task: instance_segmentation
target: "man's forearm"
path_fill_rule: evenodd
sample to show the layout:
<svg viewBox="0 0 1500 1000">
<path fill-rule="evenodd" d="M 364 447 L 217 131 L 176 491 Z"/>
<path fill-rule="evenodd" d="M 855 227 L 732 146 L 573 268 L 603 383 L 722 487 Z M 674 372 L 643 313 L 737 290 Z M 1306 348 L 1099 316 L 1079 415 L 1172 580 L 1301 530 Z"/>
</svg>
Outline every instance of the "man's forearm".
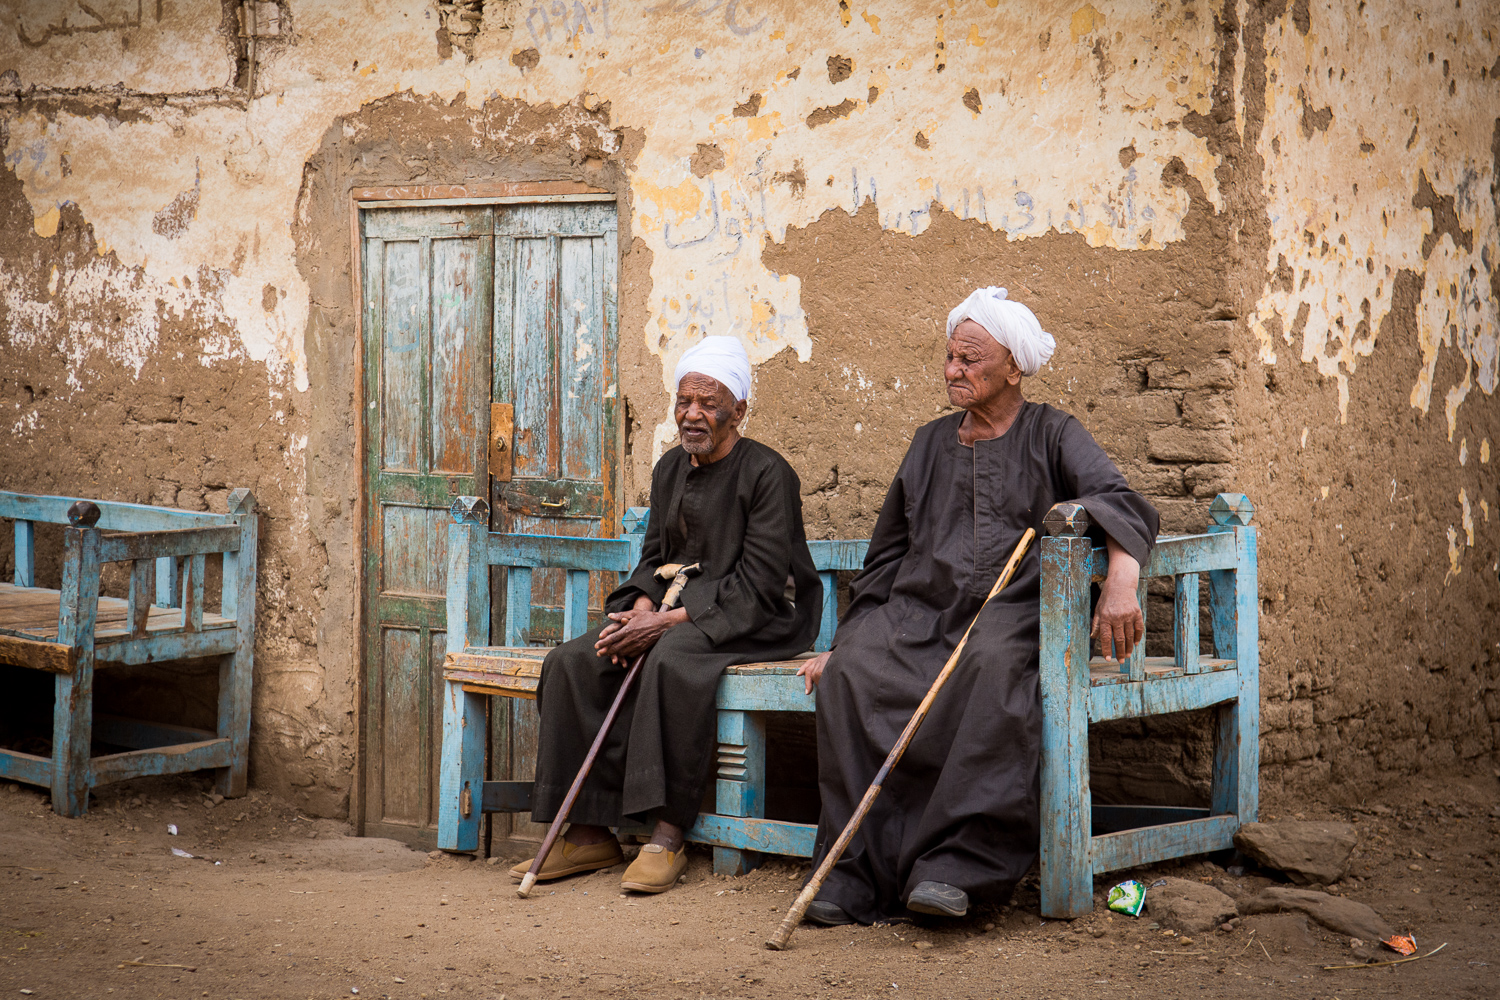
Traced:
<svg viewBox="0 0 1500 1000">
<path fill-rule="evenodd" d="M 1138 586 L 1141 568 L 1139 562 L 1111 537 L 1106 536 L 1106 543 L 1108 559 L 1107 583 L 1116 586 L 1126 586 L 1133 591 Z"/>
</svg>

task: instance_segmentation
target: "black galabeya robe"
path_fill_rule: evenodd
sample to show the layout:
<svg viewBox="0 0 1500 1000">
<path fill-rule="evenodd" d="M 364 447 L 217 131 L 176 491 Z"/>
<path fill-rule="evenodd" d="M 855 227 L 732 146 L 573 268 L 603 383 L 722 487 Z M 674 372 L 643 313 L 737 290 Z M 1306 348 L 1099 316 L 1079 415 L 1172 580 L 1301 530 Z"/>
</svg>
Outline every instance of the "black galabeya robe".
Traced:
<svg viewBox="0 0 1500 1000">
<path fill-rule="evenodd" d="M 697 467 L 679 446 L 668 451 L 653 468 L 650 515 L 640 565 L 606 600 L 606 611 L 625 611 L 643 594 L 659 605 L 669 584 L 652 575 L 661 564 L 701 562 L 702 572 L 687 582 L 680 599 L 691 621 L 671 628 L 647 654 L 643 668 L 570 814 L 572 822 L 617 827 L 627 816 L 689 826 L 697 815 L 717 748 L 715 697 L 719 676 L 731 664 L 786 659 L 808 650 L 817 634 L 823 587 L 806 544 L 798 477 L 781 455 L 761 443 L 743 437 L 722 460 Z M 551 822 L 618 690 L 627 668 L 596 655 L 597 627 L 549 652 L 537 687 L 541 721 L 532 815 L 535 822 Z"/>
<path fill-rule="evenodd" d="M 1086 506 L 1098 545 L 1105 532 L 1144 565 L 1154 543 L 1160 518 L 1149 502 L 1128 487 L 1117 468 L 1077 419 L 1046 404 L 1026 403 L 1004 436 L 965 447 L 957 437 L 962 411 L 935 420 L 918 430 L 887 494 L 818 690 L 817 721 L 822 808 L 815 861 L 821 861 L 987 595 L 1026 528 L 1042 533 L 1042 519 L 1054 503 L 1073 500 Z M 1038 852 L 1041 721 L 1039 682 L 1039 545 L 1033 542 L 1012 581 L 981 613 L 963 655 L 848 849 L 819 893 L 864 924 L 909 916 L 903 901 L 926 879 L 954 885 L 980 899 L 1006 899 Z"/>
</svg>

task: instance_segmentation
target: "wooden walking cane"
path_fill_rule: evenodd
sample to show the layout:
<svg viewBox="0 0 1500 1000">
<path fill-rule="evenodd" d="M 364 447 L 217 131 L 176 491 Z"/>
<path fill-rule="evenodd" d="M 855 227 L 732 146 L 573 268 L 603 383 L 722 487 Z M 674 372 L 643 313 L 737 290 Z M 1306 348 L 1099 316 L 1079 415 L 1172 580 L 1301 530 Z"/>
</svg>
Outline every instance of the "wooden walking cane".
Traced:
<svg viewBox="0 0 1500 1000">
<path fill-rule="evenodd" d="M 765 943 L 770 950 L 785 950 L 792 934 L 832 869 L 848 846 L 881 790 L 885 779 L 901 758 L 938 694 L 955 668 L 979 615 L 990 600 L 1008 584 L 1035 535 L 1034 529 L 1027 528 L 987 597 L 885 760 L 852 816 L 808 884 L 799 895 L 776 931 Z"/>
<path fill-rule="evenodd" d="M 542 843 L 541 847 L 517 890 L 519 897 L 526 898 L 536 881 L 538 873 L 555 842 L 585 781 L 627 695 L 643 665 L 649 649 L 638 656 L 628 671 L 592 745 Z M 665 564 L 654 571 L 657 577 L 663 579 L 670 577 L 672 581 L 658 610 L 663 613 L 674 608 L 688 579 L 702 571 L 699 562 L 685 566 L 678 564 Z"/>
</svg>

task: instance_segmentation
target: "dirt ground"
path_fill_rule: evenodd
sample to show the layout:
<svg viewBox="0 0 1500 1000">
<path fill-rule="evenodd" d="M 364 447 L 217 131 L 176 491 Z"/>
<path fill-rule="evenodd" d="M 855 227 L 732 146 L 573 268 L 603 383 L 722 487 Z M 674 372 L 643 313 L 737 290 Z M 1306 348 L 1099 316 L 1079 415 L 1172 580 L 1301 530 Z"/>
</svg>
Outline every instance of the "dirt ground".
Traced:
<svg viewBox="0 0 1500 1000">
<path fill-rule="evenodd" d="M 1039 920 L 1034 880 L 1024 884 L 1010 907 L 982 907 L 960 922 L 831 929 L 801 928 L 787 953 L 762 947 L 806 875 L 806 867 L 776 859 L 742 879 L 713 876 L 708 852 L 694 849 L 684 886 L 659 897 L 620 894 L 617 869 L 546 886 L 530 900 L 518 900 L 502 862 L 424 855 L 391 840 L 353 838 L 339 822 L 301 818 L 289 804 L 261 792 L 215 805 L 207 776 L 138 779 L 101 789 L 86 819 L 59 819 L 38 789 L 0 785 L 0 997 L 125 998 L 558 998 L 1135 996 L 1140 997 L 1500 997 L 1500 883 L 1500 783 L 1487 777 L 1408 801 L 1372 804 L 1338 817 L 1356 822 L 1361 840 L 1349 875 L 1334 890 L 1369 904 L 1417 937 L 1422 955 L 1447 942 L 1436 956 L 1400 966 L 1333 971 L 1321 967 L 1357 961 L 1348 941 L 1296 915 L 1254 915 L 1233 930 L 1182 937 L 1155 928 L 1148 915 L 1136 919 L 1104 912 L 1101 893 L 1123 876 L 1200 878 L 1238 897 L 1270 881 L 1255 871 L 1238 877 L 1203 859 L 1099 878 L 1099 910 L 1074 922 Z M 1338 816 L 1308 809 L 1306 819 Z"/>
</svg>

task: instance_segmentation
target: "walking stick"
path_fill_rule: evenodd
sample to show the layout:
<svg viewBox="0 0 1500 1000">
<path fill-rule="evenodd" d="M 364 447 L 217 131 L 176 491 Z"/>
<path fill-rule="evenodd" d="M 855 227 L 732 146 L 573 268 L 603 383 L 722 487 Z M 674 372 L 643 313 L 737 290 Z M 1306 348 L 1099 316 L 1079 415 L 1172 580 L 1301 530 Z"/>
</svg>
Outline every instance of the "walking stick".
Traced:
<svg viewBox="0 0 1500 1000">
<path fill-rule="evenodd" d="M 882 789 L 884 780 L 899 761 L 941 689 L 955 668 L 979 615 L 985 607 L 1009 582 L 1035 535 L 1035 530 L 1028 528 L 1015 548 L 1002 572 L 954 650 L 888 755 L 883 765 L 868 788 L 854 813 L 808 884 L 799 895 L 776 931 L 765 943 L 770 950 L 786 950 L 792 934 L 829 874 L 846 849 Z"/>
<path fill-rule="evenodd" d="M 555 842 L 585 781 L 629 691 L 642 667 L 649 649 L 638 656 L 628 671 L 593 743 L 542 843 L 541 847 L 517 890 L 520 898 L 526 898 L 534 885 L 539 871 Z M 675 606 L 688 579 L 700 572 L 700 563 L 685 566 L 678 564 L 665 564 L 654 571 L 657 577 L 663 579 L 670 577 L 672 581 L 658 610 L 665 613 Z"/>
</svg>

